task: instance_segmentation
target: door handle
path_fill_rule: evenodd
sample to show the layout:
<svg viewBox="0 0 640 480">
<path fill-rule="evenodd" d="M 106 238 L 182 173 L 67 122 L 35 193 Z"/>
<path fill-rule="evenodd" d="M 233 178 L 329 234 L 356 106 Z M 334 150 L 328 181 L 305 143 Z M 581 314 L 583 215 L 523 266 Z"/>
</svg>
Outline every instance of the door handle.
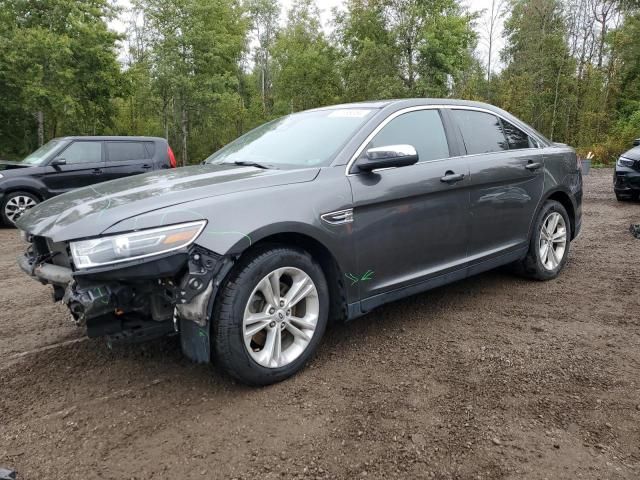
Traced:
<svg viewBox="0 0 640 480">
<path fill-rule="evenodd" d="M 538 162 L 529 161 L 525 167 L 527 170 L 531 171 L 535 171 L 541 168 L 542 164 Z"/>
<path fill-rule="evenodd" d="M 92 172 L 94 175 L 98 175 L 103 173 L 103 170 L 100 168 L 94 168 L 92 171 Z"/>
<path fill-rule="evenodd" d="M 149 164 L 143 164 L 142 167 L 142 169 L 150 169 L 153 167 Z"/>
<path fill-rule="evenodd" d="M 465 175 L 460 173 L 461 174 L 456 174 L 452 171 L 447 171 L 445 174 L 440 180 L 445 183 L 452 184 L 460 181 L 464 179 Z"/>
</svg>

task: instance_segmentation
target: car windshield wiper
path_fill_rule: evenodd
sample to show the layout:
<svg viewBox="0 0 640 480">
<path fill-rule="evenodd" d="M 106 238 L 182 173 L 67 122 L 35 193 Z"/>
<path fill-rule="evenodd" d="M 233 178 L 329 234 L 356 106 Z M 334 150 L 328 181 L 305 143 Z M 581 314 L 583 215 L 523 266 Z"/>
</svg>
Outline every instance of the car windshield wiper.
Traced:
<svg viewBox="0 0 640 480">
<path fill-rule="evenodd" d="M 235 165 L 242 166 L 251 166 L 263 169 L 269 169 L 270 167 L 260 163 L 252 161 L 235 161 L 233 162 Z"/>
</svg>

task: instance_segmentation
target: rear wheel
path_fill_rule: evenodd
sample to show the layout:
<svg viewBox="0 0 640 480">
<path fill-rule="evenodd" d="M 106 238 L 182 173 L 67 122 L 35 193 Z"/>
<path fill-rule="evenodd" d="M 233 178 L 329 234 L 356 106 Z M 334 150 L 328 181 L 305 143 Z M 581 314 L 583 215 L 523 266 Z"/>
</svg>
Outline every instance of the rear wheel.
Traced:
<svg viewBox="0 0 640 480">
<path fill-rule="evenodd" d="M 555 278 L 563 268 L 566 263 L 569 251 L 571 230 L 569 217 L 563 205 L 553 200 L 547 200 L 541 209 L 536 220 L 527 256 L 521 263 L 520 270 L 528 277 L 540 280 L 547 280 Z"/>
<path fill-rule="evenodd" d="M 275 247 L 253 255 L 239 264 L 224 287 L 215 310 L 214 323 L 213 347 L 217 363 L 231 375 L 244 383 L 252 385 L 266 385 L 286 379 L 301 369 L 314 353 L 326 328 L 329 306 L 328 288 L 321 268 L 308 253 L 296 249 Z"/>
<path fill-rule="evenodd" d="M 9 226 L 15 226 L 15 222 L 29 209 L 37 205 L 40 201 L 36 196 L 28 192 L 12 192 L 6 196 L 2 203 L 0 214 L 4 223 Z"/>
</svg>

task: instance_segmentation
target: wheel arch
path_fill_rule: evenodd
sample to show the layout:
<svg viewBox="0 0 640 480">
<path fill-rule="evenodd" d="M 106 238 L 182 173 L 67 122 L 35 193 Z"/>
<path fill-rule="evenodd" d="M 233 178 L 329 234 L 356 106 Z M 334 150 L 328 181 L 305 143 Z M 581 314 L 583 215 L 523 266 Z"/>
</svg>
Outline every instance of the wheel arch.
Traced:
<svg viewBox="0 0 640 480">
<path fill-rule="evenodd" d="M 570 239 L 573 240 L 576 235 L 576 207 L 568 190 L 562 187 L 557 187 L 545 193 L 541 199 L 535 211 L 534 215 L 531 219 L 529 234 L 529 242 L 533 237 L 534 227 L 539 214 L 547 200 L 554 200 L 563 205 L 569 217 L 571 233 Z"/>
<path fill-rule="evenodd" d="M 13 193 L 20 192 L 30 193 L 35 196 L 41 201 L 46 200 L 40 189 L 30 185 L 14 185 L 16 186 L 11 186 L 7 188 L 4 192 L 5 197 Z"/>
<path fill-rule="evenodd" d="M 563 189 L 556 189 L 556 190 L 549 192 L 541 204 L 541 207 L 548 200 L 553 200 L 558 202 L 563 205 L 569 217 L 570 222 L 571 234 L 571 240 L 575 239 L 576 229 L 576 208 L 573 202 L 569 193 Z"/>
<path fill-rule="evenodd" d="M 330 298 L 330 306 L 329 319 L 330 323 L 345 320 L 347 316 L 347 305 L 346 290 L 343 280 L 343 272 L 337 259 L 326 244 L 309 233 L 295 230 L 272 232 L 268 234 L 258 236 L 259 240 L 255 241 L 240 254 L 241 257 L 256 251 L 268 248 L 272 246 L 300 248 L 310 254 L 314 260 L 318 262 L 325 276 L 329 290 Z M 255 240 L 256 234 L 250 236 Z"/>
<path fill-rule="evenodd" d="M 233 255 L 238 261 L 244 257 L 257 251 L 272 246 L 285 246 L 303 249 L 311 255 L 319 264 L 325 276 L 329 288 L 331 308 L 329 314 L 330 323 L 336 320 L 342 321 L 347 318 L 347 306 L 348 302 L 346 288 L 342 279 L 344 274 L 340 260 L 334 253 L 329 245 L 331 239 L 323 235 L 323 231 L 310 225 L 294 222 L 284 222 L 269 225 L 245 235 L 241 238 L 228 250 L 227 254 Z"/>
</svg>

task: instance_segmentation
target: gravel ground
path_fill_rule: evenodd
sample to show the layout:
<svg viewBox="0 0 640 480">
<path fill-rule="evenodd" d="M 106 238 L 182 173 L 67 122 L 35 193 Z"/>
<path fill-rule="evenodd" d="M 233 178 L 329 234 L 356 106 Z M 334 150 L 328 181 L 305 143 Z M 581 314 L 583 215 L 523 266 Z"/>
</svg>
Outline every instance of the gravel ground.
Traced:
<svg viewBox="0 0 640 480">
<path fill-rule="evenodd" d="M 572 246 L 568 265 L 559 279 L 544 283 L 523 280 L 499 270 L 382 307 L 361 319 L 330 329 L 316 358 L 301 374 L 281 384 L 258 390 L 240 386 L 211 368 L 185 361 L 174 338 L 143 345 L 109 348 L 100 340 L 86 340 L 69 321 L 63 306 L 51 304 L 49 291 L 20 273 L 13 260 L 21 247 L 15 230 L 0 229 L 1 301 L 5 306 L 0 315 L 0 466 L 16 468 L 21 479 L 362 478 L 517 479 L 640 478 L 640 243 L 627 232 L 630 223 L 640 222 L 640 204 L 617 204 L 611 190 L 611 170 L 593 170 L 585 180 L 584 230 Z"/>
</svg>

